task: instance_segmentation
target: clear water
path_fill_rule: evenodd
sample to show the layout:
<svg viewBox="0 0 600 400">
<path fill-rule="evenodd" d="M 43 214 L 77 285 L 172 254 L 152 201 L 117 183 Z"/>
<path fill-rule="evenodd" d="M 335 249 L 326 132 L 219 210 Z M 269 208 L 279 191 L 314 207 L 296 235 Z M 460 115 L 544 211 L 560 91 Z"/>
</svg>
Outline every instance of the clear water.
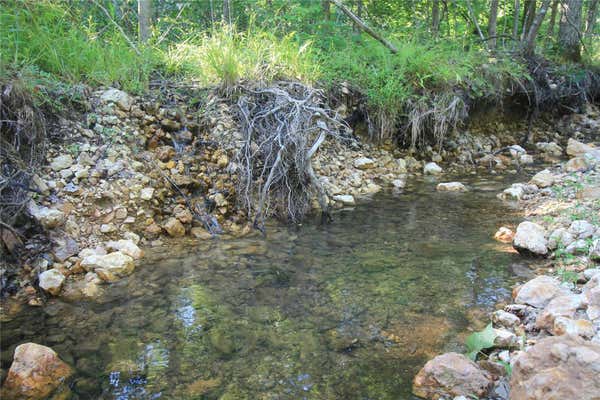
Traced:
<svg viewBox="0 0 600 400">
<path fill-rule="evenodd" d="M 98 302 L 51 300 L 45 308 L 27 308 L 2 327 L 2 369 L 8 369 L 16 344 L 31 341 L 51 346 L 78 371 L 71 388 L 75 399 L 411 399 L 411 379 L 428 358 L 447 350 L 460 350 L 468 327 L 474 320 L 480 321 L 496 302 L 508 297 L 512 279 L 508 266 L 518 258 L 509 247 L 491 239 L 497 228 L 517 217 L 494 196 L 508 183 L 501 178 L 477 179 L 461 179 L 474 189 L 467 194 L 436 193 L 434 181 L 415 183 L 402 194 L 379 194 L 370 202 L 336 214 L 333 224 L 307 223 L 299 227 L 271 226 L 266 237 L 181 243 L 150 251 L 133 275 L 105 288 L 105 293 Z"/>
</svg>

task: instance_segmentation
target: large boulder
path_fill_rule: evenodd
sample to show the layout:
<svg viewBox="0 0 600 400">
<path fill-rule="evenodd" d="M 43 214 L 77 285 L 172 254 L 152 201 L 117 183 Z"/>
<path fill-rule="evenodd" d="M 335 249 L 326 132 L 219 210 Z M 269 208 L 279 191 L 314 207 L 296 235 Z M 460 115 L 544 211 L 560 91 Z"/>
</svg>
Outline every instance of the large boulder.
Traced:
<svg viewBox="0 0 600 400">
<path fill-rule="evenodd" d="M 559 336 L 544 338 L 528 350 L 517 357 L 513 366 L 510 384 L 511 388 L 510 398 L 517 400 L 564 400 L 568 399 L 587 400 L 597 400 L 600 396 L 600 345 L 571 336 Z"/>
<path fill-rule="evenodd" d="M 133 272 L 135 266 L 133 258 L 119 251 L 118 251 L 104 255 L 90 255 L 84 258 L 81 262 L 81 266 L 87 271 L 95 272 L 103 281 L 112 282 Z"/>
<path fill-rule="evenodd" d="M 423 398 L 435 400 L 443 398 L 459 396 L 474 397 L 476 398 L 483 397 L 488 393 L 491 383 L 489 374 L 462 354 L 455 353 L 451 352 L 438 356 L 427 362 L 415 377 L 413 381 L 413 393 L 418 396 Z"/>
<path fill-rule="evenodd" d="M 51 269 L 41 273 L 39 276 L 39 284 L 40 288 L 53 295 L 57 295 L 60 291 L 65 280 L 64 275 L 59 271 L 55 269 Z"/>
<path fill-rule="evenodd" d="M 545 237 L 545 231 L 543 227 L 535 223 L 526 221 L 519 224 L 513 242 L 513 247 L 522 253 L 537 255 L 546 255 L 548 252 L 548 242 Z"/>
<path fill-rule="evenodd" d="M 535 278 L 522 285 L 515 296 L 515 302 L 518 304 L 526 304 L 539 309 L 545 308 L 551 300 L 560 295 L 566 294 L 567 290 L 561 287 L 557 280 L 548 276 L 543 275 Z"/>
<path fill-rule="evenodd" d="M 73 371 L 70 366 L 63 362 L 51 348 L 33 343 L 25 343 L 16 347 L 13 362 L 9 370 L 1 391 L 1 398 L 5 400 L 23 400 L 46 399 L 56 391 L 73 373 Z"/>
</svg>

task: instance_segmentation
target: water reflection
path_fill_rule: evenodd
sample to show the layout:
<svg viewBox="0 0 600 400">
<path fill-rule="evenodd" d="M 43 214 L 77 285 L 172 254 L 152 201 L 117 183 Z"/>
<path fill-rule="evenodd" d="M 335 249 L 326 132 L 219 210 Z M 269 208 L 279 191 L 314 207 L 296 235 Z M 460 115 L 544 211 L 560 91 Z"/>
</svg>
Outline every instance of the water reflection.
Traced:
<svg viewBox="0 0 600 400">
<path fill-rule="evenodd" d="M 488 308 L 509 295 L 510 273 L 507 268 L 515 256 L 490 239 L 500 224 L 507 222 L 507 211 L 488 188 L 506 186 L 504 182 L 488 181 L 466 194 L 436 193 L 433 183 L 412 184 L 404 194 L 380 195 L 373 202 L 337 214 L 334 223 L 326 226 L 309 223 L 299 227 L 270 226 L 268 236 L 226 241 L 188 242 L 172 248 L 152 251 L 134 275 L 110 286 L 99 302 L 53 300 L 45 309 L 28 309 L 3 327 L 2 368 L 8 368 L 15 345 L 29 340 L 49 345 L 78 370 L 73 389 L 75 399 L 145 399 L 166 398 L 189 399 L 409 399 L 411 378 L 426 359 L 443 350 L 460 349 L 461 334 L 470 322 L 472 310 Z"/>
</svg>

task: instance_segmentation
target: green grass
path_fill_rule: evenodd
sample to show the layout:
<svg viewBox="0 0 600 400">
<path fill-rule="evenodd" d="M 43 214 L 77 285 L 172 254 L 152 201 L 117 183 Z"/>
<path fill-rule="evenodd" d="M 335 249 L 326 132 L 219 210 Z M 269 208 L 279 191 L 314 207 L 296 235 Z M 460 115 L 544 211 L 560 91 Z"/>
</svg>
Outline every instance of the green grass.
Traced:
<svg viewBox="0 0 600 400">
<path fill-rule="evenodd" d="M 162 52 L 162 60 L 168 73 L 187 79 L 195 80 L 204 85 L 211 86 L 219 83 L 229 88 L 241 80 L 251 80 L 265 83 L 279 79 L 295 79 L 309 83 L 314 82 L 319 75 L 319 66 L 315 63 L 310 41 L 299 45 L 292 34 L 280 38 L 271 33 L 251 28 L 243 32 L 225 27 L 210 32 L 194 35 L 184 42 L 175 44 Z"/>
<path fill-rule="evenodd" d="M 120 34 L 109 29 L 99 36 L 97 27 L 74 9 L 63 3 L 46 0 L 7 0 L 0 9 L 0 67 L 4 74 L 25 69 L 34 70 L 53 75 L 63 81 L 73 84 L 83 82 L 95 85 L 118 85 L 131 92 L 140 92 L 147 86 L 148 76 L 155 66 L 153 50 L 141 48 L 142 55 L 138 55 Z"/>
</svg>

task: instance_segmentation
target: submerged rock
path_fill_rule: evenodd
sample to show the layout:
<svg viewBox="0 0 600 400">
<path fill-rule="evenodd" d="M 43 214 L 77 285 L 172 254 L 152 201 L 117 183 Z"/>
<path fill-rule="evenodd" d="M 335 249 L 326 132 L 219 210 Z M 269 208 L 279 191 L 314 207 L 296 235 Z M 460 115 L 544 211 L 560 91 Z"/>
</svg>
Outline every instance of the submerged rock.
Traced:
<svg viewBox="0 0 600 400">
<path fill-rule="evenodd" d="M 341 203 L 345 205 L 352 206 L 356 204 L 354 197 L 351 195 L 337 195 L 333 196 L 333 200 L 334 200 Z"/>
<path fill-rule="evenodd" d="M 58 295 L 61 289 L 65 279 L 64 275 L 59 271 L 55 269 L 51 269 L 41 273 L 39 276 L 39 284 L 40 288 L 53 295 Z"/>
<path fill-rule="evenodd" d="M 172 217 L 174 218 L 170 218 L 164 225 L 164 228 L 171 237 L 180 237 L 185 236 L 185 228 L 181 222 L 176 218 Z"/>
<path fill-rule="evenodd" d="M 511 243 L 514 237 L 514 232 L 510 229 L 506 227 L 502 227 L 494 234 L 494 238 L 499 241 L 505 243 Z"/>
<path fill-rule="evenodd" d="M 374 168 L 375 164 L 374 160 L 371 159 L 366 157 L 363 157 L 356 159 L 353 164 L 355 168 L 363 170 Z"/>
<path fill-rule="evenodd" d="M 439 191 L 463 192 L 464 192 L 468 190 L 465 185 L 459 182 L 449 182 L 447 183 L 441 183 L 437 185 L 436 190 Z"/>
<path fill-rule="evenodd" d="M 543 227 L 537 224 L 528 221 L 524 221 L 518 226 L 513 242 L 513 247 L 522 253 L 528 253 L 536 255 L 545 255 L 549 252 L 547 247 L 548 243 L 545 237 L 545 231 Z"/>
<path fill-rule="evenodd" d="M 26 343 L 16 347 L 14 355 L 14 359 L 9 370 L 1 391 L 2 399 L 7 400 L 29 400 L 46 399 L 56 391 L 73 373 L 72 368 L 61 360 L 58 356 L 55 351 L 48 347 L 33 343 Z"/>
<path fill-rule="evenodd" d="M 566 336 L 544 338 L 528 350 L 518 356 L 513 366 L 510 384 L 511 388 L 510 399 L 545 400 L 558 399 L 597 400 L 600 392 L 600 382 L 598 378 L 600 370 L 600 345 L 574 337 Z"/>
<path fill-rule="evenodd" d="M 447 353 L 436 357 L 426 363 L 413 380 L 413 393 L 418 396 L 423 398 L 436 400 L 443 398 L 459 396 L 473 397 L 478 398 L 483 397 L 488 393 L 491 383 L 489 374 L 462 354 L 454 353 Z"/>
</svg>

